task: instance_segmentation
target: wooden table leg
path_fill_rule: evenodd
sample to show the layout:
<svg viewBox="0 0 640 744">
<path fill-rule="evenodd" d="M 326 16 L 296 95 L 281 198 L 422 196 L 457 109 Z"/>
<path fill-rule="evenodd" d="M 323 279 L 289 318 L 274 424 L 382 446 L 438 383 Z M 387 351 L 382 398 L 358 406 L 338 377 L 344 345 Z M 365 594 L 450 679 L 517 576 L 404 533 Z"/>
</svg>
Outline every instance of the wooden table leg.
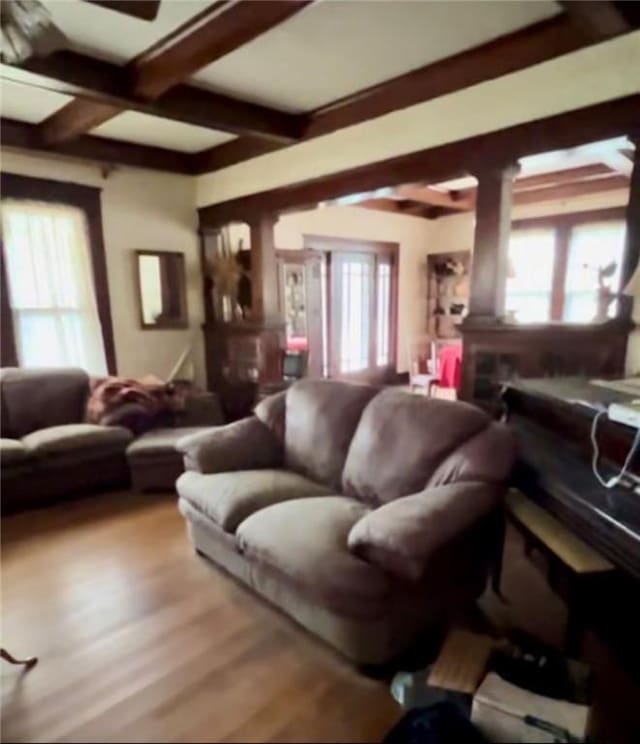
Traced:
<svg viewBox="0 0 640 744">
<path fill-rule="evenodd" d="M 29 657 L 25 659 L 18 659 L 13 656 L 4 648 L 0 648 L 0 657 L 10 663 L 16 665 L 24 665 L 26 670 L 30 669 L 37 664 L 39 658 L 35 657 Z"/>
</svg>

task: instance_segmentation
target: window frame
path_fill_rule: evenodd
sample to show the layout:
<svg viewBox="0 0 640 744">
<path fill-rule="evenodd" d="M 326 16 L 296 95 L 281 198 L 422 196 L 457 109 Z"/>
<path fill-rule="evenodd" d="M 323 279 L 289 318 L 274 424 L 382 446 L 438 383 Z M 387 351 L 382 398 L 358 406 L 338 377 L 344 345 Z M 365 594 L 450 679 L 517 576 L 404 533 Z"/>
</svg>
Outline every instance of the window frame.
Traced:
<svg viewBox="0 0 640 744">
<path fill-rule="evenodd" d="M 514 220 L 511 226 L 511 233 L 521 230 L 540 228 L 552 229 L 555 234 L 555 241 L 554 264 L 552 278 L 550 314 L 549 320 L 540 322 L 563 323 L 569 325 L 574 325 L 563 320 L 565 301 L 565 287 L 570 247 L 571 232 L 574 227 L 585 224 L 612 221 L 626 223 L 626 210 L 624 206 L 574 213 L 569 213 Z M 622 303 L 618 303 L 617 319 L 622 317 Z M 623 254 L 623 266 L 625 259 Z"/>
<path fill-rule="evenodd" d="M 89 247 L 90 251 L 94 289 L 102 334 L 108 373 L 115 376 L 117 368 L 103 232 L 100 188 L 3 172 L 0 176 L 0 191 L 2 198 L 20 201 L 34 201 L 61 204 L 78 208 L 84 212 L 87 222 Z M 3 366 L 18 366 L 18 361 L 8 291 L 8 283 L 4 263 L 4 248 L 2 247 L 1 275 L 2 309 L 2 323 L 1 362 Z"/>
</svg>

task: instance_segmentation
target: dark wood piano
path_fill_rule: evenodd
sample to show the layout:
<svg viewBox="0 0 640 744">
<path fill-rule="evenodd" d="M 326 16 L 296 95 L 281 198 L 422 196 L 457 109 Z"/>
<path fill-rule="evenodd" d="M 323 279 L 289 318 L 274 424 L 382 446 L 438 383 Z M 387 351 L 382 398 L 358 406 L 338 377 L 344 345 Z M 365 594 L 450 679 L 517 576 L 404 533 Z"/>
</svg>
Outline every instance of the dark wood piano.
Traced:
<svg viewBox="0 0 640 744">
<path fill-rule="evenodd" d="M 627 402 L 640 396 L 607 387 L 584 378 L 515 379 L 504 385 L 501 396 L 509 422 L 515 429 L 519 440 L 520 456 L 513 483 L 530 498 L 546 509 L 618 567 L 590 603 L 591 620 L 601 628 L 628 660 L 634 658 L 634 667 L 640 659 L 640 645 L 637 634 L 640 627 L 640 487 L 640 457 L 637 453 L 630 464 L 627 484 L 608 489 L 599 484 L 592 471 L 592 455 L 591 432 L 593 421 L 599 410 L 614 402 Z M 615 475 L 623 465 L 637 432 L 634 428 L 613 422 L 603 415 L 598 421 L 597 438 L 601 455 L 598 468 L 605 479 Z"/>
</svg>

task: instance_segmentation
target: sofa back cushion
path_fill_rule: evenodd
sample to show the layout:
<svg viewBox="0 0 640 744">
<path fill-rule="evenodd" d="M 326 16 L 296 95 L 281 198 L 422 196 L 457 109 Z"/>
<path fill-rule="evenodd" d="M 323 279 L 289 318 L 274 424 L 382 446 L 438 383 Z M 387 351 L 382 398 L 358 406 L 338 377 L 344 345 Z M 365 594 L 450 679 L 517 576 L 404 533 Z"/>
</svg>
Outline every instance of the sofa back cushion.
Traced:
<svg viewBox="0 0 640 744">
<path fill-rule="evenodd" d="M 471 438 L 442 461 L 432 475 L 427 485 L 430 489 L 454 483 L 475 482 L 502 484 L 507 481 L 516 459 L 516 440 L 513 430 L 503 423 L 492 422 L 488 427 Z"/>
<path fill-rule="evenodd" d="M 303 380 L 293 385 L 287 392 L 286 404 L 285 453 L 285 466 L 307 477 L 336 489 L 340 489 L 342 473 L 349 446 L 363 411 L 371 399 L 379 393 L 378 387 L 323 380 Z"/>
<path fill-rule="evenodd" d="M 50 369 L 37 369 L 5 368 L 0 371 L 0 391 L 2 410 L 2 426 L 3 436 L 15 438 L 20 438 L 34 431 L 49 427 L 83 422 L 85 418 L 85 409 L 89 391 L 89 377 L 83 370 L 70 368 Z"/>
<path fill-rule="evenodd" d="M 364 410 L 349 450 L 344 469 L 342 484 L 345 494 L 375 506 L 422 490 L 440 464 L 452 453 L 470 439 L 487 428 L 490 422 L 488 416 L 478 408 L 465 403 L 426 398 L 388 388 L 375 397 Z"/>
</svg>

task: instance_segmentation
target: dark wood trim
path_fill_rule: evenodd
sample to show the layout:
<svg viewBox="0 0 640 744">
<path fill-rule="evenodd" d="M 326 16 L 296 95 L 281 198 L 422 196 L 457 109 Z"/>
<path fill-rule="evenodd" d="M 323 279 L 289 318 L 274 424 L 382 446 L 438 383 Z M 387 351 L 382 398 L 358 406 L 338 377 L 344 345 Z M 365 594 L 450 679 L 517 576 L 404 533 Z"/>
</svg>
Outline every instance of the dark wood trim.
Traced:
<svg viewBox="0 0 640 744">
<path fill-rule="evenodd" d="M 488 165 L 542 152 L 573 147 L 598 140 L 627 134 L 637 128 L 640 94 L 529 122 L 447 144 L 348 169 L 343 171 L 218 203 L 199 209 L 201 226 L 218 226 L 236 220 L 246 220 L 248 215 L 266 211 L 278 212 L 291 208 L 304 206 L 350 194 L 416 181 L 429 181 L 434 183 L 462 176 Z"/>
<path fill-rule="evenodd" d="M 123 0 L 84 0 L 87 2 L 117 12 L 126 14 L 142 20 L 151 21 L 155 19 L 159 11 L 161 0 L 128 0 L 124 3 Z"/>
<path fill-rule="evenodd" d="M 134 268 L 135 286 L 140 325 L 141 330 L 161 330 L 184 329 L 189 328 L 188 315 L 185 258 L 184 253 L 180 251 L 148 250 L 134 250 Z M 163 319 L 158 323 L 146 323 L 144 318 L 142 298 L 142 291 L 139 256 L 163 256 L 165 255 L 176 257 L 180 259 L 177 265 L 177 276 L 173 277 L 180 288 L 179 293 L 180 316 L 179 320 Z M 161 287 L 163 298 L 163 306 L 165 306 L 165 301 L 168 297 L 168 283 L 165 276 L 161 276 Z M 161 264 L 161 272 L 166 268 Z"/>
<path fill-rule="evenodd" d="M 134 68 L 134 81 L 132 90 L 134 95 L 149 99 L 155 99 L 173 86 L 209 64 L 246 44 L 284 21 L 309 5 L 309 0 L 243 0 L 239 2 L 222 1 L 211 5 L 211 17 L 207 20 L 189 24 L 189 31 L 169 40 L 167 44 L 156 45 L 152 53 L 137 61 Z"/>
<path fill-rule="evenodd" d="M 329 104 L 314 112 L 305 133 L 305 139 L 310 139 L 417 104 L 490 80 L 509 74 L 577 50 L 594 42 L 593 38 L 576 24 L 575 20 L 563 14 L 432 64 L 423 67 Z M 244 148 L 242 143 L 233 150 L 236 160 L 230 161 L 228 150 L 225 165 L 255 157 L 250 148 Z M 213 150 L 206 155 L 214 168 L 216 156 Z M 198 170 L 207 167 L 204 159 Z M 611 32 L 610 37 L 620 32 Z"/>
<path fill-rule="evenodd" d="M 86 214 L 89 237 L 94 284 L 99 319 L 101 325 L 108 373 L 117 374 L 117 366 L 110 303 L 110 298 L 103 233 L 101 203 L 101 189 L 67 182 L 36 178 L 2 172 L 0 176 L 0 189 L 3 198 L 9 198 L 21 200 L 33 200 L 70 205 L 80 208 Z"/>
<path fill-rule="evenodd" d="M 516 163 L 500 166 L 476 173 L 478 181 L 476 204 L 476 216 L 470 281 L 469 312 L 465 322 L 493 322 L 504 316 L 508 258 L 508 250 L 511 225 L 511 213 L 513 198 L 513 186 L 519 167 Z"/>
<path fill-rule="evenodd" d="M 45 145 L 39 138 L 37 125 L 2 118 L 0 122 L 0 136 L 3 148 L 10 147 L 61 155 L 112 164 L 116 163 L 141 168 L 185 174 L 191 174 L 191 160 L 188 154 L 151 146 L 134 144 L 105 138 L 86 135 L 69 142 L 53 146 Z"/>
<path fill-rule="evenodd" d="M 640 131 L 636 131 L 632 137 L 635 144 L 635 155 L 630 184 L 629 198 L 626 210 L 626 241 L 624 259 L 621 275 L 621 288 L 624 289 L 633 276 L 640 262 Z M 623 295 L 620 299 L 621 312 L 625 318 L 632 318 L 634 298 Z"/>
<path fill-rule="evenodd" d="M 319 250 L 330 253 L 332 252 L 373 253 L 381 255 L 394 256 L 398 256 L 399 246 L 398 242 L 334 237 L 328 235 L 304 234 L 303 236 L 304 251 L 316 252 Z"/>
<path fill-rule="evenodd" d="M 555 240 L 554 262 L 552 278 L 550 317 L 550 321 L 562 322 L 564 313 L 565 297 L 565 287 L 569 253 L 571 230 L 571 226 L 568 222 L 564 221 L 559 224 L 554 234 Z"/>
<path fill-rule="evenodd" d="M 563 224 L 571 226 L 581 224 L 601 221 L 616 220 L 624 220 L 625 214 L 625 207 L 613 207 L 587 211 L 556 214 L 538 217 L 515 219 L 512 223 L 512 229 L 523 229 L 541 227 L 551 227 L 556 228 Z"/>
<path fill-rule="evenodd" d="M 18 366 L 17 350 L 9 294 L 9 288 L 6 273 L 3 244 L 0 238 L 0 366 L 5 367 L 14 367 Z"/>
<path fill-rule="evenodd" d="M 73 51 L 66 50 L 56 52 L 46 57 L 32 57 L 19 67 L 41 77 L 37 87 L 73 95 L 99 103 L 107 104 L 181 122 L 241 135 L 250 143 L 253 137 L 270 144 L 294 141 L 301 137 L 307 120 L 306 116 L 283 113 L 277 110 L 185 84 L 177 85 L 156 101 L 145 101 L 133 97 L 129 91 L 130 71 L 128 67 L 93 58 Z M 6 66 L 3 77 L 11 79 L 10 66 Z M 217 146 L 223 148 L 232 143 Z M 202 152 L 207 153 L 216 148 Z"/>
</svg>

